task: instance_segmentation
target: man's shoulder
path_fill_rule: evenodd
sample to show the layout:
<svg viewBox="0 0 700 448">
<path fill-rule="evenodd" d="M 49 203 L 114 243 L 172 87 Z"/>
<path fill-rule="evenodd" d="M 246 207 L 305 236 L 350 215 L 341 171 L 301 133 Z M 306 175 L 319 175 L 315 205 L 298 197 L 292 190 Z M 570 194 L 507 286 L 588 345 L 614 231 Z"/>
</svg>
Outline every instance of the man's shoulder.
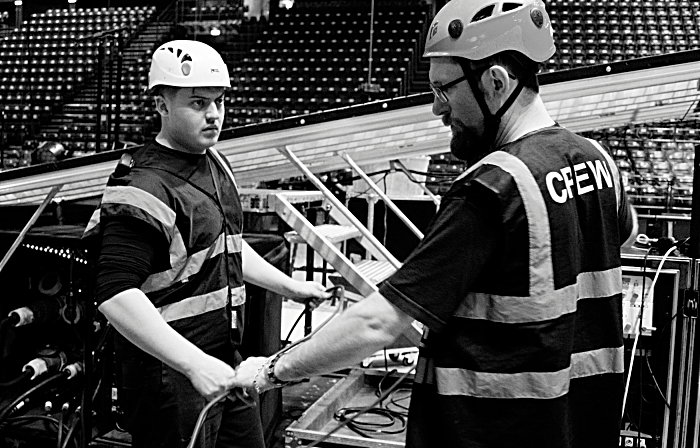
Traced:
<svg viewBox="0 0 700 448">
<path fill-rule="evenodd" d="M 149 143 L 128 153 L 123 154 L 108 181 L 108 187 L 132 187 L 140 189 L 159 197 L 162 196 L 161 192 L 167 188 L 167 184 L 164 178 L 165 171 L 163 165 L 163 160 L 157 154 L 157 146 Z"/>
</svg>

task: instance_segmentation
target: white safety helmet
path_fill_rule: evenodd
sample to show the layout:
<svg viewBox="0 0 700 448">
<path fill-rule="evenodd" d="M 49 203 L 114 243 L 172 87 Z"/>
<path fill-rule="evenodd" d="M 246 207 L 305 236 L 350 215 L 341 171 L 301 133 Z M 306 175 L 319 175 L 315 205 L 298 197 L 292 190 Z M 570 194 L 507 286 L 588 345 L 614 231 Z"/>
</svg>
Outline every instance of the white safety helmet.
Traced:
<svg viewBox="0 0 700 448">
<path fill-rule="evenodd" d="M 509 0 L 505 1 L 483 0 L 451 0 L 434 16 L 426 41 L 424 57 L 441 57 L 445 56 L 460 57 L 475 61 L 484 59 L 504 51 L 511 50 L 521 53 L 536 62 L 545 62 L 556 52 L 550 20 L 543 2 L 539 0 Z"/>
<path fill-rule="evenodd" d="M 227 67 L 219 53 L 207 44 L 198 41 L 182 40 L 177 40 L 163 44 L 154 52 L 149 72 L 148 87 L 149 91 L 157 86 L 190 87 L 231 87 L 229 75 Z"/>
</svg>

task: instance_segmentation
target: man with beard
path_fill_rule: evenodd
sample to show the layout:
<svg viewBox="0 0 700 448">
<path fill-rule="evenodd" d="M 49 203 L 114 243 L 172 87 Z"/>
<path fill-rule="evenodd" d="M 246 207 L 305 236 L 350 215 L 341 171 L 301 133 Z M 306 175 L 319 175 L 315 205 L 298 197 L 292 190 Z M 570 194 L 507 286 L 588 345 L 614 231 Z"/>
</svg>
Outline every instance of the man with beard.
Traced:
<svg viewBox="0 0 700 448">
<path fill-rule="evenodd" d="M 249 359 L 237 369 L 237 384 L 262 390 L 288 381 L 339 368 L 358 361 L 393 341 L 417 319 L 429 327 L 420 349 L 409 413 L 406 447 L 511 447 L 602 448 L 618 446 L 623 390 L 623 360 L 620 246 L 635 234 L 635 219 L 613 160 L 598 143 L 573 134 L 552 121 L 538 94 L 537 65 L 555 54 L 549 19 L 542 1 L 452 0 L 436 15 L 428 32 L 425 56 L 431 58 L 430 77 L 434 97 L 433 110 L 453 132 L 451 152 L 469 163 L 469 169 L 455 180 L 421 242 L 397 272 L 381 285 L 379 291 L 349 309 L 314 337 L 282 356 Z"/>
</svg>

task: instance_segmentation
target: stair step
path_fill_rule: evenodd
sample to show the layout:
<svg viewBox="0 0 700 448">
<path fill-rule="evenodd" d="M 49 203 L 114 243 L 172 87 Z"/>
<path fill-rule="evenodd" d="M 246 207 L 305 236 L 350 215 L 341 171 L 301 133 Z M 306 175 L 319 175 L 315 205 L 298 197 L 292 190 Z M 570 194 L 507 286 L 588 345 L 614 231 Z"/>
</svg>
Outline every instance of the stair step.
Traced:
<svg viewBox="0 0 700 448">
<path fill-rule="evenodd" d="M 345 241 L 354 238 L 360 237 L 362 234 L 357 228 L 350 226 L 343 226 L 332 224 L 323 224 L 315 227 L 316 232 L 324 237 L 333 244 Z M 292 243 L 305 243 L 304 239 L 295 231 L 285 232 L 285 238 Z"/>
<path fill-rule="evenodd" d="M 362 260 L 354 264 L 356 269 L 362 274 L 376 284 L 378 284 L 390 277 L 396 270 L 396 269 L 390 262 L 374 260 Z"/>
<path fill-rule="evenodd" d="M 374 260 L 362 260 L 354 264 L 355 269 L 372 283 L 377 285 L 391 276 L 396 270 L 396 269 L 390 262 Z M 329 276 L 329 280 L 336 285 L 342 284 L 350 292 L 357 294 L 360 292 L 350 282 L 340 275 L 334 274 Z"/>
</svg>

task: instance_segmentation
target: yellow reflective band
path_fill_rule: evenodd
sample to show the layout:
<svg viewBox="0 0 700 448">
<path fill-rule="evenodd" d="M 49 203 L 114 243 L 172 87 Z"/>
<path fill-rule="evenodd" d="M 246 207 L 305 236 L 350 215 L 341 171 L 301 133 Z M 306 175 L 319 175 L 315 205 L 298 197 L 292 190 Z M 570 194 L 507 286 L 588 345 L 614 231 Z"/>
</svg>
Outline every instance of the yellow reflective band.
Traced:
<svg viewBox="0 0 700 448">
<path fill-rule="evenodd" d="M 529 240 L 529 263 L 530 268 L 529 282 L 529 296 L 546 294 L 554 291 L 550 231 L 546 204 L 536 180 L 526 165 L 517 157 L 502 151 L 496 151 L 486 156 L 457 178 L 460 179 L 480 166 L 485 165 L 494 165 L 512 176 L 518 188 L 525 210 L 528 224 Z"/>
<path fill-rule="evenodd" d="M 578 299 L 597 298 L 603 298 L 621 294 L 622 290 L 622 271 L 621 267 L 617 267 L 602 271 L 587 272 L 579 274 L 577 278 L 577 293 Z"/>
<path fill-rule="evenodd" d="M 624 373 L 623 347 L 618 348 L 606 348 L 572 354 L 570 367 L 554 372 L 526 372 L 505 374 L 503 373 L 481 372 L 465 369 L 436 367 L 436 376 L 437 390 L 440 395 L 455 396 L 465 396 L 485 398 L 516 399 L 521 398 L 550 399 L 562 396 L 568 392 L 571 379 L 611 373 Z M 422 381 L 430 376 L 425 374 L 421 376 Z"/>
<path fill-rule="evenodd" d="M 212 148 L 209 149 L 210 154 L 217 159 L 219 163 L 223 168 L 233 184 L 236 189 L 238 189 L 236 181 L 232 171 L 230 170 L 229 166 L 220 154 L 220 153 Z"/>
<path fill-rule="evenodd" d="M 84 234 L 88 234 L 90 232 L 99 224 L 100 220 L 101 208 L 99 207 L 95 210 L 94 210 L 88 223 L 84 232 Z"/>
<path fill-rule="evenodd" d="M 439 395 L 479 397 L 484 398 L 516 399 L 521 398 L 550 399 L 562 396 L 568 392 L 570 381 L 570 367 L 556 372 L 527 372 L 507 374 L 486 372 L 479 372 L 465 369 L 453 368 L 445 368 L 437 367 L 436 371 L 437 389 Z"/>
<path fill-rule="evenodd" d="M 227 297 L 228 286 L 218 290 L 208 293 L 188 298 L 178 302 L 157 308 L 162 317 L 166 322 L 170 322 L 200 315 L 226 307 L 228 298 Z M 232 305 L 237 306 L 245 303 L 245 286 L 232 288 Z"/>
<path fill-rule="evenodd" d="M 135 187 L 127 186 L 114 186 L 110 187 L 106 187 L 102 200 L 102 204 L 122 204 L 131 206 L 142 210 L 163 225 L 164 229 L 168 233 L 164 236 L 169 239 L 169 258 L 172 269 L 178 271 L 183 268 L 187 257 L 187 253 L 184 241 L 180 232 L 175 224 L 176 214 L 171 208 L 149 192 Z M 146 287 L 144 292 L 150 292 L 154 290 L 149 284 L 150 277 L 146 279 Z"/>
<path fill-rule="evenodd" d="M 614 268 L 606 271 L 588 272 L 578 274 L 576 284 L 536 296 L 529 297 L 503 296 L 480 293 L 468 293 L 454 314 L 455 317 L 484 320 L 503 323 L 525 323 L 551 320 L 576 311 L 577 301 L 582 299 L 611 297 L 622 292 L 621 268 Z"/>
<path fill-rule="evenodd" d="M 596 141 L 592 139 L 586 139 L 598 150 L 606 161 L 609 168 L 612 174 L 616 198 L 617 209 L 619 210 L 620 204 L 620 196 L 621 192 L 620 181 L 620 177 L 618 171 L 617 166 L 607 151 Z"/>
<path fill-rule="evenodd" d="M 186 251 L 182 252 L 176 249 L 177 254 L 173 254 L 171 245 L 171 269 L 150 275 L 141 286 L 141 290 L 146 293 L 162 290 L 178 282 L 183 281 L 198 273 L 206 261 L 224 252 L 224 234 L 220 234 L 216 241 L 208 248 L 194 254 L 189 257 L 175 261 L 173 259 L 173 255 L 186 254 Z M 227 239 L 228 253 L 239 253 L 242 249 L 242 235 L 238 234 L 236 235 L 229 235 Z"/>
<path fill-rule="evenodd" d="M 579 378 L 608 373 L 624 373 L 624 347 L 617 347 L 615 348 L 603 348 L 595 350 L 573 354 L 571 358 L 571 378 Z"/>
<path fill-rule="evenodd" d="M 140 209 L 162 224 L 169 233 L 168 238 L 172 238 L 172 232 L 175 226 L 176 213 L 167 205 L 155 196 L 144 190 L 130 186 L 109 186 L 105 188 L 102 200 L 102 204 L 120 204 L 129 205 Z"/>
<path fill-rule="evenodd" d="M 241 253 L 243 244 L 243 239 L 241 234 L 237 234 L 235 235 L 227 235 L 227 250 L 229 254 L 236 253 Z"/>
</svg>

